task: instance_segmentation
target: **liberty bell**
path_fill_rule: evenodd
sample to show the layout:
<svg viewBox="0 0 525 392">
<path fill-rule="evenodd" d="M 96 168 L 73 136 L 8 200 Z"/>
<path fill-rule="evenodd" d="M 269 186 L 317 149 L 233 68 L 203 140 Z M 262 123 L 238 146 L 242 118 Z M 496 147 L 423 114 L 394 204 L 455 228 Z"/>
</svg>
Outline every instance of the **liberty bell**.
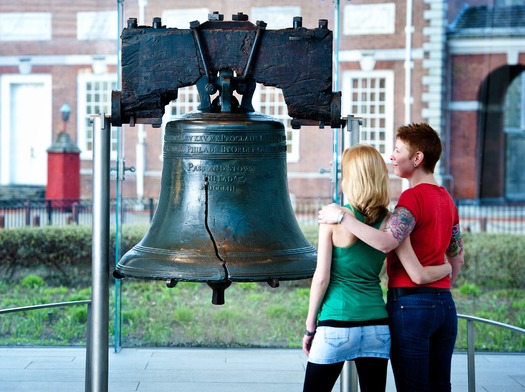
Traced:
<svg viewBox="0 0 525 392">
<path fill-rule="evenodd" d="M 222 15 L 213 12 L 206 23 L 192 22 L 188 30 L 166 28 L 157 17 L 152 27 L 138 26 L 135 19 L 130 19 L 122 34 L 122 91 L 113 91 L 111 120 L 113 125 L 147 123 L 159 128 L 165 105 L 177 97 L 177 88 L 196 84 L 200 98 L 200 108 L 166 124 L 164 133 L 163 166 L 159 203 L 150 227 L 143 239 L 120 259 L 114 274 L 117 278 L 127 277 L 163 280 L 172 288 L 179 281 L 206 282 L 213 290 L 212 304 L 224 304 L 224 289 L 234 282 L 267 282 L 274 288 L 280 281 L 310 278 L 315 270 L 316 250 L 305 238 L 296 220 L 288 193 L 286 158 L 287 149 L 285 129 L 281 121 L 254 111 L 251 101 L 258 83 L 281 88 L 294 126 L 328 123 L 335 128 L 345 121 L 340 116 L 340 94 L 331 92 L 331 75 L 332 35 L 323 19 L 314 30 L 302 28 L 301 18 L 294 18 L 293 28 L 267 31 L 264 21 L 252 24 L 242 12 L 233 16 L 232 21 L 225 22 Z"/>
</svg>

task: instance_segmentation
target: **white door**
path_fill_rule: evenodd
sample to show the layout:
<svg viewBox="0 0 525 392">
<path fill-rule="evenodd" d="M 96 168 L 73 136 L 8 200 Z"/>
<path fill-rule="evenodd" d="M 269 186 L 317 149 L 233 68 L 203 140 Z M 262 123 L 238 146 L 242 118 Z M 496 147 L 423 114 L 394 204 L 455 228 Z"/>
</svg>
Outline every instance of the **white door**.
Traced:
<svg viewBox="0 0 525 392">
<path fill-rule="evenodd" d="M 50 146 L 52 141 L 51 118 L 51 78 L 47 75 L 7 75 L 2 78 L 2 97 L 2 101 L 1 144 L 1 162 L 0 183 L 18 185 L 47 185 L 47 150 Z"/>
</svg>

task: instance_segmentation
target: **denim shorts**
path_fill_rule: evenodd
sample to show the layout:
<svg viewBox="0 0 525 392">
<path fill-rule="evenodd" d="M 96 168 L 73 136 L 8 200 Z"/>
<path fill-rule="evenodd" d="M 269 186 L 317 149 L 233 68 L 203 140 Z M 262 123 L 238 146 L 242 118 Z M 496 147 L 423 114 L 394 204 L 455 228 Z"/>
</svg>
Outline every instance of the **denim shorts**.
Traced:
<svg viewBox="0 0 525 392">
<path fill-rule="evenodd" d="M 351 328 L 329 327 L 321 326 L 317 328 L 316 334 L 313 340 L 308 361 L 317 364 L 331 364 L 362 357 L 389 358 L 391 342 L 389 328 L 387 325 L 371 325 L 373 326 L 350 327 Z"/>
</svg>

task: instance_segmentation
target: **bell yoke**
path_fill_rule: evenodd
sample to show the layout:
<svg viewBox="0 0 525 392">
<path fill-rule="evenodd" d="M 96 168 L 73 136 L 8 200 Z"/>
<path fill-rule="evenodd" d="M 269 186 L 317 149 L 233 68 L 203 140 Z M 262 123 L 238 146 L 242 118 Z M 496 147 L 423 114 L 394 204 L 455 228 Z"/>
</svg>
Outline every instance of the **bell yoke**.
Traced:
<svg viewBox="0 0 525 392">
<path fill-rule="evenodd" d="M 323 19 L 315 29 L 303 29 L 301 17 L 294 18 L 292 28 L 268 31 L 264 22 L 251 23 L 243 13 L 234 14 L 231 21 L 224 21 L 221 14 L 214 12 L 206 23 L 192 22 L 189 29 L 166 28 L 157 17 L 151 26 L 138 26 L 136 19 L 131 18 L 122 34 L 122 91 L 113 91 L 111 121 L 113 125 L 144 123 L 160 128 L 165 105 L 177 98 L 178 88 L 196 85 L 200 98 L 199 108 L 167 123 L 164 134 L 163 165 L 159 203 L 149 229 L 141 241 L 125 254 L 118 263 L 113 276 L 165 280 L 170 288 L 180 281 L 206 282 L 213 290 L 212 304 L 224 304 L 224 289 L 234 282 L 267 282 L 274 288 L 280 281 L 310 278 L 315 270 L 316 250 L 305 238 L 296 220 L 288 193 L 286 158 L 286 130 L 280 121 L 253 110 L 252 99 L 257 83 L 281 88 L 294 128 L 309 125 L 340 127 L 347 121 L 340 116 L 340 93 L 332 92 L 332 34 Z"/>
</svg>

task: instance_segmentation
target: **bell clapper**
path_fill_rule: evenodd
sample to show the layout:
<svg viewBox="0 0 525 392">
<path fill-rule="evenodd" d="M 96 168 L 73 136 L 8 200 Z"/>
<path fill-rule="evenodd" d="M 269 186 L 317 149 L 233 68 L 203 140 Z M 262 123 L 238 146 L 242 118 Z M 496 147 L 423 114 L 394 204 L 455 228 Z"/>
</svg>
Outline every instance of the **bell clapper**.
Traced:
<svg viewBox="0 0 525 392">
<path fill-rule="evenodd" d="M 207 282 L 208 286 L 213 289 L 211 290 L 213 291 L 212 298 L 212 304 L 217 305 L 223 305 L 225 302 L 224 297 L 224 293 L 226 289 L 230 286 L 232 282 L 228 280 L 229 281 L 217 282 Z"/>
</svg>

